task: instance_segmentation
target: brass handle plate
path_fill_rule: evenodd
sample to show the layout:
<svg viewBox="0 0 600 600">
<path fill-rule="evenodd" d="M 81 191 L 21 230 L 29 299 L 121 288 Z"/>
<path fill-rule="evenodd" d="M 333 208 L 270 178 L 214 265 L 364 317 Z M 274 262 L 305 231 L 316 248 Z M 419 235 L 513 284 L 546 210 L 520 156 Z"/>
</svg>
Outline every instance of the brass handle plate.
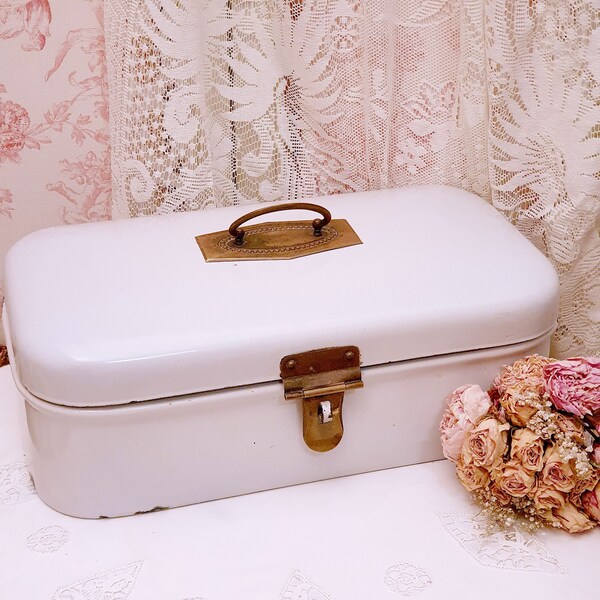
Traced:
<svg viewBox="0 0 600 600">
<path fill-rule="evenodd" d="M 273 260 L 290 259 L 363 243 L 345 219 L 331 219 L 331 214 L 327 209 L 319 205 L 307 203 L 286 203 L 252 211 L 233 222 L 227 231 L 221 231 L 197 236 L 196 241 L 206 261 L 212 262 L 252 260 Z M 317 211 L 324 218 L 311 221 L 289 221 L 271 222 L 248 226 L 242 229 L 240 226 L 250 219 L 274 212 L 299 209 Z"/>
</svg>

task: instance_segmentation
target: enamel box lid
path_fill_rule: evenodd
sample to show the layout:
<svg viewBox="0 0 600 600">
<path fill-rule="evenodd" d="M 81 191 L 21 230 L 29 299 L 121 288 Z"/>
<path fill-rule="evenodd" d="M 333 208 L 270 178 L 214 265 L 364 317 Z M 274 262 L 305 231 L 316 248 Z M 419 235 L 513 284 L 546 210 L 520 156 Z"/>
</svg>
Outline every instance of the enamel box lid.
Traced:
<svg viewBox="0 0 600 600">
<path fill-rule="evenodd" d="M 334 217 L 347 220 L 363 243 L 290 260 L 206 262 L 194 238 L 200 234 L 228 229 L 231 222 L 256 207 L 242 206 L 200 212 L 44 229 L 24 238 L 11 248 L 5 265 L 6 320 L 17 376 L 30 393 L 52 403 L 79 407 L 114 405 L 278 380 L 280 359 L 288 354 L 333 346 L 358 345 L 363 366 L 514 344 L 540 336 L 555 326 L 558 302 L 558 279 L 548 260 L 489 204 L 471 193 L 443 186 L 423 186 L 318 198 L 313 201 L 329 209 Z M 268 221 L 313 218 L 303 210 L 269 216 Z"/>
</svg>

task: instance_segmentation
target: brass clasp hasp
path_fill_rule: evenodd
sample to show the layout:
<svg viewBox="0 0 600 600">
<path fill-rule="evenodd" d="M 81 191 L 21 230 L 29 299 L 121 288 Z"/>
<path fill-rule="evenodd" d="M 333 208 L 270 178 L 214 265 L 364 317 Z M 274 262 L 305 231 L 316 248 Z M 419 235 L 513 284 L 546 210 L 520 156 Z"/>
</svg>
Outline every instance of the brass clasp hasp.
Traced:
<svg viewBox="0 0 600 600">
<path fill-rule="evenodd" d="M 301 400 L 303 408 L 303 437 L 307 446 L 316 452 L 326 452 L 336 447 L 342 439 L 343 433 L 342 407 L 345 391 L 363 387 L 361 375 L 359 350 L 355 345 L 314 350 L 284 357 L 280 364 L 280 372 L 284 387 L 285 399 L 290 400 Z"/>
</svg>

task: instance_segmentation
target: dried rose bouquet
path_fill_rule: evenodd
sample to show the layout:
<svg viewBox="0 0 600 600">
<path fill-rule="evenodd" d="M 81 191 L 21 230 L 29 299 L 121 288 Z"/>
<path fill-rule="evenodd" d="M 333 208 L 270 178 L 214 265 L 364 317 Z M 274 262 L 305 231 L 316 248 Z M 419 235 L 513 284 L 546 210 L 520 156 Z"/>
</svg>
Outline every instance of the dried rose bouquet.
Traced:
<svg viewBox="0 0 600 600">
<path fill-rule="evenodd" d="M 574 533 L 591 529 L 600 522 L 600 358 L 574 358 L 560 361 L 533 355 L 504 367 L 487 393 L 475 384 L 456 389 L 447 399 L 448 407 L 440 424 L 441 438 L 444 455 L 455 464 L 458 477 L 490 517 L 503 526 L 519 522 L 533 529 L 542 525 L 549 525 Z"/>
</svg>

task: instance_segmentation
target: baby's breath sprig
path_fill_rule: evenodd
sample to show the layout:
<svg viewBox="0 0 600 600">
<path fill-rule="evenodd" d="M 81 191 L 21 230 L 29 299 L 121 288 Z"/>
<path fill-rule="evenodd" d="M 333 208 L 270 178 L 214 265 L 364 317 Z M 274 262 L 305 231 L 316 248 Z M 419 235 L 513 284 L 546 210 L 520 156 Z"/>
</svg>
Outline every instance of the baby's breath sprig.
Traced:
<svg viewBox="0 0 600 600">
<path fill-rule="evenodd" d="M 474 491 L 472 497 L 482 508 L 480 513 L 483 518 L 476 526 L 486 535 L 491 535 L 501 529 L 515 525 L 529 532 L 534 532 L 543 526 L 544 522 L 539 516 L 531 499 L 527 498 L 512 498 L 510 505 L 504 505 L 491 493 L 489 487 Z"/>
<path fill-rule="evenodd" d="M 557 415 L 553 408 L 552 403 L 546 395 L 539 397 L 530 397 L 524 401 L 531 403 L 530 405 L 536 407 L 537 411 L 527 424 L 527 426 L 544 440 L 549 440 L 560 431 L 557 422 Z"/>
</svg>

